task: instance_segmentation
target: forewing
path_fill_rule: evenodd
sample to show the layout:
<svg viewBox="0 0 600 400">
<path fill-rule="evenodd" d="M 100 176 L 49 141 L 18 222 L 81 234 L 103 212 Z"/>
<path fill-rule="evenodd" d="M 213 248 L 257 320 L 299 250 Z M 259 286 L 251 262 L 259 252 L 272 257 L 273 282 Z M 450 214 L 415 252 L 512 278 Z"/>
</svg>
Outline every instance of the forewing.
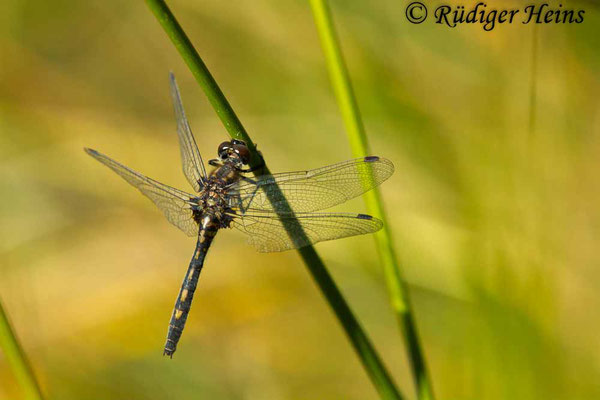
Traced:
<svg viewBox="0 0 600 400">
<path fill-rule="evenodd" d="M 275 174 L 258 177 L 255 182 L 243 181 L 236 182 L 227 189 L 232 208 L 247 210 L 280 212 L 286 201 L 294 212 L 310 212 L 325 209 L 344 202 L 361 194 L 375 187 L 390 177 L 395 169 L 392 162 L 386 159 L 375 156 L 370 156 L 343 162 L 312 170 Z"/>
<path fill-rule="evenodd" d="M 170 79 L 171 92 L 177 123 L 177 130 L 179 139 L 182 162 L 182 168 L 185 176 L 196 192 L 201 191 L 201 183 L 206 176 L 206 171 L 202 159 L 195 141 L 185 114 L 177 84 L 174 76 L 171 72 Z"/>
<path fill-rule="evenodd" d="M 232 226 L 245 233 L 248 237 L 248 243 L 252 245 L 260 252 L 276 252 L 303 247 L 323 241 L 376 232 L 384 225 L 381 221 L 368 215 L 343 213 L 298 213 L 294 215 L 276 215 L 272 213 L 258 212 L 249 212 L 243 215 L 234 216 Z M 289 231 L 285 229 L 287 224 Z"/>
<path fill-rule="evenodd" d="M 136 172 L 101 153 L 91 149 L 86 148 L 85 151 L 100 162 L 113 170 L 156 204 L 170 222 L 184 232 L 189 236 L 196 236 L 198 233 L 198 226 L 193 217 L 190 200 L 193 196 L 187 193 L 161 183 Z"/>
</svg>

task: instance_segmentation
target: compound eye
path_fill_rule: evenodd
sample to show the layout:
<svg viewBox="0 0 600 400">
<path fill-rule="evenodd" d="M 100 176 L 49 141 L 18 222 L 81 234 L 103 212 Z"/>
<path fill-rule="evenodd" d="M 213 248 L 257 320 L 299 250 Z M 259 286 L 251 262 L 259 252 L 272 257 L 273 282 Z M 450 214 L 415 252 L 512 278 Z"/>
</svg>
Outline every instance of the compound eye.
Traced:
<svg viewBox="0 0 600 400">
<path fill-rule="evenodd" d="M 235 152 L 238 154 L 241 160 L 244 164 L 248 164 L 250 160 L 250 152 L 245 144 L 242 144 L 234 143 L 233 147 Z M 244 142 L 238 141 L 239 142 L 243 143 Z"/>
<path fill-rule="evenodd" d="M 227 150 L 230 149 L 231 149 L 231 143 L 229 142 L 224 142 L 220 144 L 218 148 L 218 155 L 219 157 L 224 159 L 228 157 Z"/>
</svg>

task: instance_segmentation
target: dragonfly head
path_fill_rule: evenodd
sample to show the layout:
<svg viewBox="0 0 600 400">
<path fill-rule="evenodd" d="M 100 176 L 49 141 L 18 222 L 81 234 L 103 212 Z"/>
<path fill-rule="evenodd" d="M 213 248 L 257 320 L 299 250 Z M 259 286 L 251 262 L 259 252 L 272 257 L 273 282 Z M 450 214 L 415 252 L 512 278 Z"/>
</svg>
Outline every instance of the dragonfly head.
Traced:
<svg viewBox="0 0 600 400">
<path fill-rule="evenodd" d="M 237 166 L 247 165 L 250 160 L 250 152 L 246 144 L 242 140 L 233 139 L 233 140 L 224 142 L 219 145 L 218 150 L 218 156 L 220 160 L 224 162 L 227 160 L 232 161 Z"/>
</svg>

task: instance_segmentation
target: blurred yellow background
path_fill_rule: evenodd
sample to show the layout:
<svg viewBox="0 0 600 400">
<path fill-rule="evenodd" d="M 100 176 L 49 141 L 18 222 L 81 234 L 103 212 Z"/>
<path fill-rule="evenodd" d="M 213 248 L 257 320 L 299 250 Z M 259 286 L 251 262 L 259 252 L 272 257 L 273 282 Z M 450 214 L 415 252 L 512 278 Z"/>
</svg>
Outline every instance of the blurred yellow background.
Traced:
<svg viewBox="0 0 600 400">
<path fill-rule="evenodd" d="M 378 397 L 352 349 L 296 253 L 258 254 L 234 231 L 221 232 L 210 250 L 183 338 L 173 361 L 161 356 L 171 310 L 195 243 L 169 224 L 148 199 L 81 151 L 90 146 L 157 180 L 190 191 L 181 171 L 175 123 L 168 89 L 168 70 L 175 71 L 189 120 L 205 159 L 213 157 L 226 132 L 178 54 L 144 3 L 109 0 L 73 1 L 7 0 L 0 11 L 0 296 L 49 399 L 373 399 Z M 485 33 L 478 24 L 453 29 L 429 23 L 411 25 L 404 19 L 404 2 L 385 0 L 376 3 L 334 0 L 332 8 L 374 154 L 393 160 L 397 173 L 381 187 L 399 255 L 410 287 L 421 336 L 438 399 L 600 399 L 600 258 L 598 252 L 600 221 L 598 165 L 600 154 L 600 17 L 595 4 L 569 2 L 569 7 L 586 9 L 584 24 L 506 25 Z M 351 158 L 307 1 L 192 1 L 176 0 L 168 2 L 274 172 L 312 168 Z M 318 244 L 317 248 L 405 394 L 414 399 L 414 389 L 371 237 L 365 236 Z M 18 399 L 22 395 L 0 351 L 0 399 Z M 365 212 L 359 198 L 338 209 Z M 523 4 L 496 1 L 495 7 Z"/>
</svg>

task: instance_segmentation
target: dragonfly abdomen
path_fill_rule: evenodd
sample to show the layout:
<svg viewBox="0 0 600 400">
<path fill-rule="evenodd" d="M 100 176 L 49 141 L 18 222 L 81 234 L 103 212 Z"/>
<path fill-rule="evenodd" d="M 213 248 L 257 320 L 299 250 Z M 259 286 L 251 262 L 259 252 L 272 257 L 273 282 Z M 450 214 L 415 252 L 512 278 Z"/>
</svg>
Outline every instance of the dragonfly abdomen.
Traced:
<svg viewBox="0 0 600 400">
<path fill-rule="evenodd" d="M 218 222 L 206 215 L 202 220 L 197 243 L 196 248 L 180 290 L 169 325 L 167 339 L 165 345 L 163 354 L 171 357 L 175 351 L 184 328 L 198 282 L 201 270 L 208 250 L 219 228 Z"/>
</svg>

